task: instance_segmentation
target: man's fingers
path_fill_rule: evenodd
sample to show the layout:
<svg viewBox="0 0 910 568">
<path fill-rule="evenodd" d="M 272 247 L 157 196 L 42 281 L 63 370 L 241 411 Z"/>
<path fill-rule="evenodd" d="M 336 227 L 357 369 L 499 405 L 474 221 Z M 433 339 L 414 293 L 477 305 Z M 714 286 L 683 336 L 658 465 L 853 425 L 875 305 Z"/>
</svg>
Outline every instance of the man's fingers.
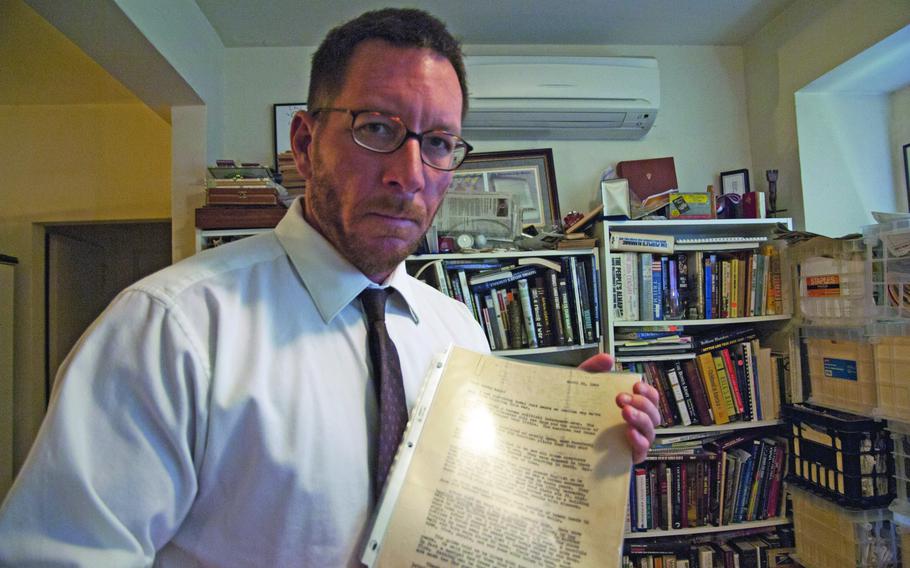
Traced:
<svg viewBox="0 0 910 568">
<path fill-rule="evenodd" d="M 614 362 L 613 357 L 608 354 L 601 353 L 593 356 L 583 362 L 579 365 L 579 369 L 589 372 L 604 372 L 609 371 L 613 368 Z"/>
<path fill-rule="evenodd" d="M 647 414 L 636 409 L 632 405 L 628 405 L 623 408 L 622 413 L 624 419 L 629 425 L 626 432 L 626 436 L 632 450 L 634 464 L 644 460 L 654 438 L 654 427 L 649 416 Z"/>
</svg>

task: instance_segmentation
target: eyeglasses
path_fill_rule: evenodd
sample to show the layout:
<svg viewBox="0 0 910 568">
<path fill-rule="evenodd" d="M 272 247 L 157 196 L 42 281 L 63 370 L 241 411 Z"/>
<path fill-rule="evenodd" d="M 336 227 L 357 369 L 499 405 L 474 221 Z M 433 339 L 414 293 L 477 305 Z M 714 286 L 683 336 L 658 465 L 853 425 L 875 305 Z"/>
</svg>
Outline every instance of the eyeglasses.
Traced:
<svg viewBox="0 0 910 568">
<path fill-rule="evenodd" d="M 310 110 L 312 117 L 322 112 L 343 112 L 351 115 L 351 132 L 354 142 L 363 148 L 380 153 L 391 153 L 396 151 L 410 138 L 416 138 L 419 144 L 422 163 L 439 170 L 450 171 L 457 169 L 463 162 L 468 153 L 474 148 L 459 136 L 443 130 L 433 130 L 417 133 L 408 129 L 399 117 L 376 111 L 325 107 Z"/>
</svg>

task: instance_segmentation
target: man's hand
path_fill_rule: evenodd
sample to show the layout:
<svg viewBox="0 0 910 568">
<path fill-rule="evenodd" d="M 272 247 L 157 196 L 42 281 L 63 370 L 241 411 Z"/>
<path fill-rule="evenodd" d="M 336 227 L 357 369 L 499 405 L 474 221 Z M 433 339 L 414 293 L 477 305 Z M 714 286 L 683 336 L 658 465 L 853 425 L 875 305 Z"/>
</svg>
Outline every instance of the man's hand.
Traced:
<svg viewBox="0 0 910 568">
<path fill-rule="evenodd" d="M 632 450 L 634 464 L 644 461 L 655 436 L 655 429 L 660 423 L 659 412 L 657 408 L 659 395 L 656 389 L 643 382 L 637 382 L 633 388 L 633 393 L 620 393 L 616 398 L 616 403 L 622 410 L 622 415 L 628 426 L 626 436 Z M 578 368 L 590 372 L 603 372 L 611 370 L 613 366 L 613 358 L 607 354 L 598 354 L 584 361 Z"/>
</svg>

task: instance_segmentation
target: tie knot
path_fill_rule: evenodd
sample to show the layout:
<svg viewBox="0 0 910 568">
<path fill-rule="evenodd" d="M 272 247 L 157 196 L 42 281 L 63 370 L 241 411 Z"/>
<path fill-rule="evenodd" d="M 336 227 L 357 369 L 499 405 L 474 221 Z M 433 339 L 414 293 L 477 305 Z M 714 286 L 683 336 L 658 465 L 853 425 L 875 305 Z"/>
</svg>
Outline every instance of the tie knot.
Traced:
<svg viewBox="0 0 910 568">
<path fill-rule="evenodd" d="M 389 287 L 384 289 L 372 288 L 367 288 L 362 291 L 359 296 L 365 313 L 369 322 L 384 321 L 386 299 L 392 293 L 393 289 Z"/>
</svg>

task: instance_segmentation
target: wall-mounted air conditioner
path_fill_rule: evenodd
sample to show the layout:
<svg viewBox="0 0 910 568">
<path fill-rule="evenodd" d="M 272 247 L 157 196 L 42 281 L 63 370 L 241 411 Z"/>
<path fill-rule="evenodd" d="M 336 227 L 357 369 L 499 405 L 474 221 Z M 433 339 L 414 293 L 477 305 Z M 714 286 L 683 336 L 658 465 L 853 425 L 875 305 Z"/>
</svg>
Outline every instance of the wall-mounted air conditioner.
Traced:
<svg viewBox="0 0 910 568">
<path fill-rule="evenodd" d="M 639 139 L 651 129 L 658 111 L 660 100 L 659 67 L 656 59 L 643 57 L 472 56 L 466 58 L 470 97 L 468 114 L 462 127 L 466 135 L 475 138 L 498 139 L 546 138 L 557 139 Z"/>
</svg>

